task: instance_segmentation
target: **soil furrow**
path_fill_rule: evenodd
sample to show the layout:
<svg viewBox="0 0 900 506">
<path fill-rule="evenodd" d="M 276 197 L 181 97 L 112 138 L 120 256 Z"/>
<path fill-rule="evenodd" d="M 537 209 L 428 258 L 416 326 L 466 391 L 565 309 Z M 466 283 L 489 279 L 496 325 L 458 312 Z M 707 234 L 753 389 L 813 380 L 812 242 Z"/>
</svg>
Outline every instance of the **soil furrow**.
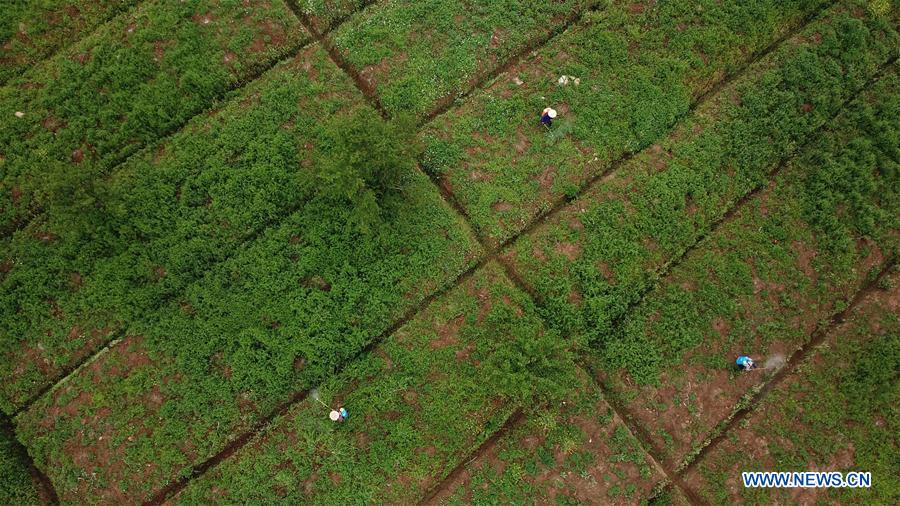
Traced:
<svg viewBox="0 0 900 506">
<path fill-rule="evenodd" d="M 310 18 L 300 9 L 295 0 L 285 0 L 286 4 L 304 28 L 310 32 L 316 42 L 320 43 L 336 66 L 348 75 L 372 107 L 386 120 L 390 120 L 390 115 L 381 102 L 376 92 L 362 77 L 357 69 L 344 59 L 340 51 L 327 36 L 329 32 L 319 32 Z M 367 6 L 372 4 L 367 2 Z"/>
<path fill-rule="evenodd" d="M 380 343 L 438 298 L 467 279 L 488 262 L 496 260 L 501 264 L 510 280 L 520 289 L 529 294 L 537 304 L 538 299 L 533 289 L 525 283 L 508 262 L 504 261 L 500 253 L 505 247 L 530 231 L 578 196 L 558 202 L 549 212 L 537 217 L 531 224 L 496 248 L 491 248 L 479 234 L 473 234 L 487 253 L 482 258 L 445 287 L 429 296 L 381 335 L 356 353 L 343 366 L 369 353 Z M 229 457 L 242 447 L 287 409 L 294 401 L 287 403 L 255 425 L 253 429 L 242 434 L 223 450 L 198 466 L 185 478 L 168 486 L 146 504 L 161 504 L 186 487 L 190 482 Z M 389 118 L 375 93 L 367 87 L 356 72 L 343 59 L 325 35 L 314 32 L 310 21 L 293 1 L 288 1 L 288 5 L 301 22 L 328 51 L 333 61 L 352 78 L 362 92 L 384 118 Z M 798 32 L 819 15 L 821 11 L 807 18 L 757 55 L 740 69 L 723 80 L 723 86 L 743 75 L 751 65 L 771 52 L 782 42 Z M 448 204 L 457 211 L 471 230 L 475 230 L 467 214 L 451 192 L 430 177 Z M 672 470 L 662 467 L 656 453 L 647 452 L 673 482 L 696 504 L 703 504 L 702 500 L 690 491 L 681 486 Z M 619 411 L 619 407 L 610 402 L 612 407 L 632 432 L 638 435 L 645 448 L 649 439 L 624 416 Z M 720 85 L 715 85 L 690 106 L 692 110 L 714 95 L 713 91 L 721 89 Z M 737 202 L 718 223 L 726 220 L 733 214 L 733 210 L 751 198 L 758 191 L 753 191 Z M 491 437 L 475 453 L 487 451 L 500 437 Z M 606 173 L 613 171 L 637 153 L 633 153 L 619 160 Z M 426 497 L 434 498 L 448 479 L 444 479 Z M 602 175 L 591 180 L 578 194 L 582 194 L 601 179 Z M 702 236 L 677 259 L 683 258 L 685 254 L 704 238 L 708 233 Z M 295 394 L 294 399 L 303 400 L 308 391 Z M 774 176 L 785 163 L 781 163 L 769 176 Z M 464 464 L 460 464 L 451 474 L 460 472 Z M 507 428 L 513 426 L 509 420 L 503 427 Z M 855 93 L 840 109 L 855 98 Z M 819 130 L 815 130 L 809 138 L 815 137 Z M 509 419 L 521 417 L 521 412 Z M 715 223 L 710 232 L 716 229 Z"/>
<path fill-rule="evenodd" d="M 503 425 L 499 428 L 473 452 L 469 455 L 467 459 L 460 462 L 439 482 L 434 486 L 428 490 L 419 504 L 424 505 L 430 505 L 437 504 L 435 500 L 459 475 L 465 471 L 465 467 L 471 462 L 489 453 L 498 443 L 501 437 L 508 432 L 514 429 L 526 419 L 523 410 L 519 409 L 512 413 Z"/>
<path fill-rule="evenodd" d="M 96 26 L 91 30 L 81 35 L 80 37 L 69 40 L 65 43 L 54 49 L 49 53 L 33 63 L 34 67 L 46 61 L 53 59 L 56 55 L 66 50 L 81 41 L 90 37 L 112 20 L 121 15 L 132 12 L 137 9 L 146 1 L 142 0 L 133 4 L 110 16 Z M 14 75 L 11 75 L 6 79 L 0 82 L 0 86 L 4 86 L 12 80 L 24 74 L 28 69 L 23 69 Z"/>
<path fill-rule="evenodd" d="M 814 331 L 809 340 L 790 356 L 784 366 L 754 392 L 743 399 L 736 410 L 718 424 L 705 444 L 680 464 L 677 473 L 680 478 L 692 469 L 727 436 L 732 429 L 753 412 L 770 391 L 774 389 L 795 371 L 799 365 L 803 363 L 810 354 L 816 351 L 835 328 L 844 323 L 866 297 L 878 289 L 879 282 L 891 272 L 897 264 L 897 258 L 893 257 L 883 263 L 878 275 L 862 284 L 847 304 L 846 308 L 833 314 L 826 324 L 822 324 Z"/>
<path fill-rule="evenodd" d="M 14 451 L 21 461 L 27 463 L 28 472 L 37 488 L 42 504 L 49 505 L 55 505 L 59 504 L 58 496 L 53 485 L 48 476 L 35 466 L 34 461 L 24 446 L 19 441 L 16 436 L 14 426 L 11 419 L 4 414 L 0 412 L 0 431 L 8 435 L 10 440 L 14 442 Z"/>
<path fill-rule="evenodd" d="M 148 505 L 160 505 L 183 489 L 194 479 L 199 477 L 238 451 L 254 437 L 271 424 L 275 419 L 284 414 L 295 404 L 305 399 L 311 389 L 296 392 L 290 400 L 282 404 L 273 412 L 262 418 L 249 430 L 241 434 L 222 450 L 205 461 L 193 467 L 192 471 L 185 477 L 167 486 L 150 500 L 144 504 Z M 381 343 L 399 329 L 408 323 L 435 301 L 463 283 L 492 259 L 492 255 L 485 255 L 477 262 L 463 272 L 445 286 L 434 292 L 417 305 L 411 309 L 380 335 L 358 351 L 340 366 L 331 372 L 339 375 L 349 364 L 370 353 Z"/>
<path fill-rule="evenodd" d="M 684 494 L 691 504 L 698 505 L 708 504 L 701 497 L 684 483 L 678 471 L 665 464 L 665 460 L 661 458 L 663 454 L 662 449 L 655 445 L 650 434 L 641 424 L 633 423 L 635 419 L 627 408 L 617 398 L 614 394 L 597 380 L 597 371 L 588 363 L 582 363 L 581 367 L 585 369 L 598 387 L 603 393 L 605 399 L 617 415 L 640 442 L 644 450 L 664 473 L 671 484 L 675 486 Z"/>
<path fill-rule="evenodd" d="M 701 94 L 689 107 L 685 114 L 678 118 L 668 131 L 673 131 L 683 119 L 691 114 L 730 84 L 743 76 L 753 65 L 770 54 L 784 42 L 799 33 L 824 12 L 833 2 L 805 18 L 764 49 L 756 53 L 735 71 L 728 75 Z M 569 204 L 583 196 L 602 180 L 651 147 L 652 143 L 636 151 L 627 153 L 610 163 L 608 168 L 592 177 L 580 188 L 570 196 L 562 196 L 555 201 L 546 212 L 538 215 L 518 233 L 503 241 L 497 249 L 502 250 L 512 244 L 521 236 L 529 234 L 545 221 L 552 218 Z"/>
<path fill-rule="evenodd" d="M 491 82 L 496 78 L 521 63 L 526 56 L 548 44 L 581 20 L 586 15 L 602 7 L 601 2 L 596 2 L 585 8 L 573 10 L 567 17 L 552 30 L 537 37 L 509 58 L 501 65 L 480 75 L 473 76 L 467 84 L 467 89 L 455 95 L 449 95 L 438 101 L 432 111 L 426 114 L 420 123 L 423 126 L 453 108 L 457 104 L 463 102 L 475 92 Z"/>
<path fill-rule="evenodd" d="M 54 390 L 70 376 L 87 364 L 91 362 L 104 353 L 124 337 L 124 330 L 120 330 L 100 349 L 68 367 L 62 371 L 42 389 L 30 398 L 12 414 L 12 419 L 26 411 L 39 399 L 44 395 Z M 273 68 L 280 63 L 295 57 L 301 51 L 315 42 L 300 45 L 297 49 L 291 48 L 289 55 L 274 62 L 258 72 L 244 82 L 225 93 L 230 93 L 238 90 L 258 79 L 269 70 Z M 268 229 L 279 224 L 282 218 L 278 218 L 268 222 L 241 241 L 241 244 L 252 242 Z M 156 143 L 163 143 L 167 138 L 176 134 L 195 117 L 205 114 L 214 109 L 215 103 L 205 110 L 192 117 L 179 126 L 158 139 Z M 159 308 L 175 299 L 181 293 L 177 293 L 161 299 L 150 310 L 154 310 Z M 116 163 L 107 173 L 111 173 L 133 156 L 137 156 L 144 150 L 141 150 Z M 283 216 L 289 216 L 299 210 L 302 205 L 299 201 L 296 205 L 289 207 Z M 331 29 L 332 30 L 341 25 L 350 15 L 337 18 Z M 292 2 L 288 2 L 289 7 L 293 10 Z M 36 210 L 32 218 L 38 214 L 40 210 Z M 221 96 L 214 101 L 221 100 Z"/>
<path fill-rule="evenodd" d="M 325 35 L 313 30 L 311 25 L 303 24 L 314 38 L 313 43 L 306 42 L 293 47 L 288 48 L 283 57 L 273 59 L 268 62 L 257 65 L 255 70 L 245 78 L 235 82 L 214 97 L 208 107 L 187 118 L 180 123 L 165 131 L 154 141 L 154 145 L 163 142 L 180 131 L 195 118 L 209 113 L 215 109 L 219 101 L 230 94 L 243 88 L 261 78 L 264 74 L 278 65 L 294 58 L 305 48 L 317 41 Z M 0 230 L 0 239 L 6 238 L 25 227 L 42 212 L 43 208 L 37 208 L 29 215 L 19 220 L 11 227 Z M 150 147 L 149 145 L 136 152 L 113 161 L 108 168 L 101 175 L 105 175 L 113 173 L 131 158 L 138 155 Z M 308 17 L 300 18 L 300 14 L 293 0 L 285 0 L 286 6 L 304 23 L 309 21 Z M 348 19 L 352 13 L 335 19 L 331 27 L 326 34 L 334 30 Z M 139 7 L 140 3 L 132 7 L 128 12 Z M 370 5 L 374 0 L 365 4 Z M 103 25 L 96 27 L 100 29 Z"/>
</svg>

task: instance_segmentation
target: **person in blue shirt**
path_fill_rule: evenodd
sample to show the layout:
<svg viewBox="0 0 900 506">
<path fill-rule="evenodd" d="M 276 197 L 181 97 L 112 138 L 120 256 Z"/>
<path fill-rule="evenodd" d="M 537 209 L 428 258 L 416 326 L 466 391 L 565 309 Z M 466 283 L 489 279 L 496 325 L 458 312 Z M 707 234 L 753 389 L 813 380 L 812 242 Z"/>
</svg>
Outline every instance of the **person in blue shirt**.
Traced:
<svg viewBox="0 0 900 506">
<path fill-rule="evenodd" d="M 337 410 L 333 410 L 329 413 L 329 417 L 332 421 L 337 422 L 342 422 L 346 420 L 349 416 L 347 411 L 343 406 Z"/>
<path fill-rule="evenodd" d="M 549 129 L 552 125 L 552 121 L 557 115 L 557 111 L 550 107 L 546 107 L 542 112 L 540 120 L 541 124 Z"/>
<path fill-rule="evenodd" d="M 750 357 L 746 356 L 739 356 L 736 361 L 737 366 L 746 372 L 755 368 L 755 363 Z"/>
</svg>

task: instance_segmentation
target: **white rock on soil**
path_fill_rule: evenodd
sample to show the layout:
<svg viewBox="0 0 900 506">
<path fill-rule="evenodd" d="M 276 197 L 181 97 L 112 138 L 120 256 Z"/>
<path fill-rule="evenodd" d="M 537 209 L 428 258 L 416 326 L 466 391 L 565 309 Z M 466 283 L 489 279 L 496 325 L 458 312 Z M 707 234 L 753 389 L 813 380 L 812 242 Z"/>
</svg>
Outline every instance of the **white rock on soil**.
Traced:
<svg viewBox="0 0 900 506">
<path fill-rule="evenodd" d="M 16 110 L 15 115 L 18 118 L 22 118 L 25 116 L 24 112 L 18 111 L 17 112 Z"/>
</svg>

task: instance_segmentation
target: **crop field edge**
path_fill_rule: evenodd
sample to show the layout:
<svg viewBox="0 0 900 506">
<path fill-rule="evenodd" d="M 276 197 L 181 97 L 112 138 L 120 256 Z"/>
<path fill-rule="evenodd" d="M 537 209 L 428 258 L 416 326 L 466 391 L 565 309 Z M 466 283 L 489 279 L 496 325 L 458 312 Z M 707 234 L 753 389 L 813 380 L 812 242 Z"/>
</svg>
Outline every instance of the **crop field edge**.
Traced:
<svg viewBox="0 0 900 506">
<path fill-rule="evenodd" d="M 153 151 L 168 139 L 179 133 L 194 119 L 214 111 L 232 94 L 257 81 L 264 75 L 281 64 L 290 61 L 305 49 L 314 46 L 319 43 L 310 32 L 310 39 L 289 50 L 283 57 L 275 59 L 269 64 L 259 66 L 259 71 L 241 82 L 236 82 L 234 87 L 230 88 L 214 99 L 207 108 L 193 115 L 175 128 L 156 139 L 152 145 L 148 145 L 112 164 L 104 174 L 113 173 L 131 159 Z M 125 329 L 118 329 L 102 347 L 65 368 L 47 384 L 14 410 L 9 417 L 14 419 L 27 410 L 43 396 L 55 390 L 80 369 L 92 362 L 125 336 Z M 274 221 L 261 227 L 253 234 L 244 239 L 244 243 L 250 242 L 270 228 L 279 225 Z M 356 12 L 336 18 L 330 29 L 323 36 L 337 28 Z M 170 297 L 159 301 L 155 307 L 161 307 L 178 295 L 174 294 Z M 33 216 L 20 225 L 25 226 L 41 212 L 37 209 Z M 0 240 L 8 238 L 16 229 L 7 234 L 0 230 Z M 292 12 L 295 0 L 283 0 Z M 377 1 L 378 0 L 366 0 L 363 10 Z M 285 216 L 289 216 L 295 209 L 289 208 Z M 304 30 L 310 31 L 309 27 L 304 26 Z"/>
<path fill-rule="evenodd" d="M 705 504 L 704 500 L 683 481 L 684 463 L 672 469 L 660 457 L 661 453 L 645 430 L 622 404 L 616 395 L 599 382 L 592 366 L 588 363 L 579 361 L 581 367 L 587 371 L 594 382 L 600 389 L 609 404 L 639 441 L 644 452 L 662 469 L 672 485 L 676 487 L 694 504 Z M 832 121 L 863 93 L 879 80 L 886 71 L 897 62 L 895 56 L 883 63 L 875 73 L 858 89 L 853 92 L 836 110 L 832 117 L 814 130 L 791 152 L 786 154 L 766 176 L 768 182 L 778 175 L 802 149 L 811 143 L 830 127 Z M 761 184 L 731 204 L 726 212 L 681 253 L 674 256 L 659 269 L 654 277 L 661 280 L 693 250 L 703 243 L 705 239 L 735 216 L 739 209 L 756 196 L 765 188 L 767 184 Z M 536 306 L 541 307 L 543 303 L 532 287 L 524 282 L 512 264 L 501 254 L 496 259 L 515 286 L 531 297 Z M 652 290 L 656 283 L 649 285 L 640 296 L 628 306 L 623 314 L 627 314 L 635 306 Z M 471 460 L 490 446 L 491 441 L 496 442 L 493 436 L 458 466 L 463 467 L 465 462 Z M 446 477 L 425 496 L 433 499 L 445 482 Z M 879 278 L 889 271 L 892 264 L 888 262 L 888 267 L 880 273 Z M 510 238 L 510 243 L 525 233 L 524 231 Z M 509 421 L 498 430 L 509 430 Z M 617 326 L 621 321 L 621 317 L 612 325 Z M 866 286 L 872 287 L 876 286 L 873 281 Z M 540 218 L 532 222 L 540 224 Z M 840 313 L 845 317 L 848 310 Z M 861 293 L 859 289 L 853 300 Z M 663 482 L 660 491 L 666 486 Z"/>
</svg>

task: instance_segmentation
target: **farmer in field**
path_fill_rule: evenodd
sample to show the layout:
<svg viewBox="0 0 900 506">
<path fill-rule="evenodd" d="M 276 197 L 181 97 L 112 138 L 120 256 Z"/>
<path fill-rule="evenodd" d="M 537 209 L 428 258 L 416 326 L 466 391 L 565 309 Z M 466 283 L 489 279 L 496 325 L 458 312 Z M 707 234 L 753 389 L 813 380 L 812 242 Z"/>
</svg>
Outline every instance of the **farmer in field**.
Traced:
<svg viewBox="0 0 900 506">
<path fill-rule="evenodd" d="M 348 414 L 345 408 L 342 407 L 337 410 L 332 410 L 329 415 L 330 419 L 335 422 L 343 422 L 348 418 Z"/>
<path fill-rule="evenodd" d="M 540 119 L 541 124 L 545 126 L 548 130 L 552 125 L 552 120 L 557 117 L 557 111 L 550 107 L 546 107 L 542 112 Z"/>
<path fill-rule="evenodd" d="M 754 362 L 750 357 L 746 356 L 739 356 L 736 361 L 736 365 L 741 369 L 745 371 L 749 371 L 755 368 L 756 366 Z"/>
</svg>

